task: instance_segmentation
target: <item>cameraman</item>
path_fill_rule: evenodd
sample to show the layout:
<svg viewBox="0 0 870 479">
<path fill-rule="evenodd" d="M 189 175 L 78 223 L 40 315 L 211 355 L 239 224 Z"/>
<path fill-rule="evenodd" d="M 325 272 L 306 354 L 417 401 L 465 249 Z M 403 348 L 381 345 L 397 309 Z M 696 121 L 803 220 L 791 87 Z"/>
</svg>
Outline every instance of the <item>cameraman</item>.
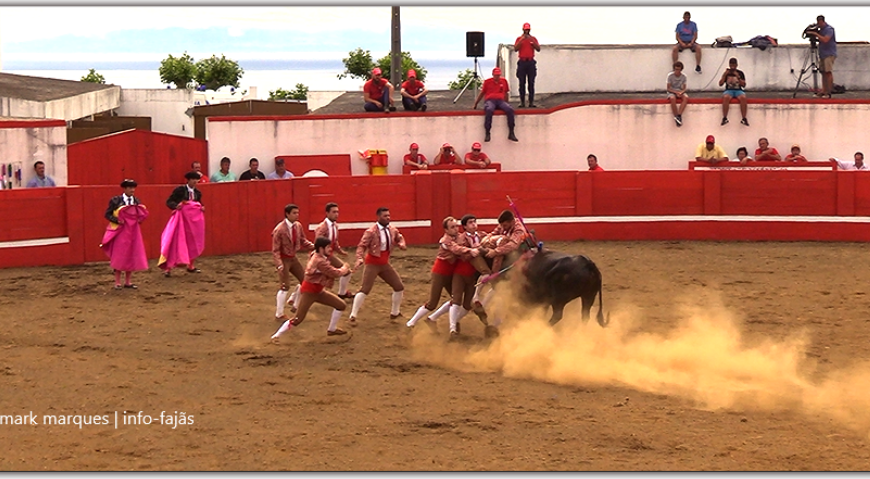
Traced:
<svg viewBox="0 0 870 479">
<path fill-rule="evenodd" d="M 820 70 L 822 71 L 823 87 L 823 92 L 815 94 L 819 98 L 830 98 L 833 84 L 833 74 L 832 70 L 837 54 L 835 32 L 833 27 L 827 24 L 823 15 L 818 15 L 817 20 L 818 31 L 807 31 L 806 33 L 816 38 L 820 43 L 818 50 L 821 65 Z"/>
</svg>

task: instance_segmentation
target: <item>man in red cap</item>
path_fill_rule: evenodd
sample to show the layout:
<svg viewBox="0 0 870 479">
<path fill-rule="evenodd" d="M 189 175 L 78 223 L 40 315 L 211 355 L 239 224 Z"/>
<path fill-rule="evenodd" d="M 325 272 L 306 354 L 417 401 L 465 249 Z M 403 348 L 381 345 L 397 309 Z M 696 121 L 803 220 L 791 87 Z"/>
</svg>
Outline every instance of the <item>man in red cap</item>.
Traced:
<svg viewBox="0 0 870 479">
<path fill-rule="evenodd" d="M 465 164 L 471 166 L 471 167 L 484 168 L 488 167 L 491 163 L 491 161 L 487 154 L 481 151 L 482 145 L 478 142 L 474 142 L 472 146 L 472 150 L 466 154 L 464 158 Z"/>
<path fill-rule="evenodd" d="M 485 99 L 484 107 L 485 115 L 485 142 L 490 141 L 490 134 L 493 112 L 498 108 L 506 113 L 509 130 L 508 140 L 518 141 L 514 133 L 515 121 L 515 116 L 514 111 L 509 102 L 509 86 L 507 80 L 501 77 L 501 68 L 495 67 L 492 71 L 492 77 L 484 81 L 481 89 L 473 105 L 475 110 L 481 99 Z"/>
<path fill-rule="evenodd" d="M 727 162 L 729 159 L 724 149 L 720 146 L 715 144 L 715 139 L 713 135 L 707 135 L 705 143 L 699 144 L 696 150 L 695 160 L 700 161 L 707 162 L 714 165 L 719 162 Z"/>
<path fill-rule="evenodd" d="M 536 61 L 534 58 L 535 51 L 540 52 L 541 49 L 538 41 L 535 37 L 530 35 L 530 23 L 525 23 L 522 28 L 524 33 L 516 39 L 514 48 L 518 55 L 517 72 L 516 72 L 519 82 L 520 108 L 525 108 L 525 90 L 526 80 L 528 79 L 529 107 L 534 109 L 535 105 L 534 102 L 536 70 Z"/>
<path fill-rule="evenodd" d="M 427 104 L 426 95 L 428 91 L 422 82 L 417 80 L 417 75 L 414 69 L 409 69 L 407 75 L 407 80 L 402 83 L 400 91 L 402 98 L 402 103 L 405 111 L 427 111 Z"/>
<path fill-rule="evenodd" d="M 417 143 L 411 143 L 409 149 L 409 154 L 404 155 L 403 161 L 405 165 L 410 167 L 413 169 L 428 169 L 428 162 L 425 156 L 418 153 L 419 147 Z"/>
<path fill-rule="evenodd" d="M 433 164 L 461 164 L 461 162 L 456 151 L 454 147 L 448 143 L 444 143 L 440 149 L 439 152 L 433 160 Z"/>
<path fill-rule="evenodd" d="M 363 87 L 365 104 L 363 108 L 367 111 L 380 111 L 387 112 L 396 110 L 392 98 L 394 87 L 385 79 L 381 77 L 382 71 L 377 67 L 372 70 L 372 78 L 365 83 Z"/>
</svg>

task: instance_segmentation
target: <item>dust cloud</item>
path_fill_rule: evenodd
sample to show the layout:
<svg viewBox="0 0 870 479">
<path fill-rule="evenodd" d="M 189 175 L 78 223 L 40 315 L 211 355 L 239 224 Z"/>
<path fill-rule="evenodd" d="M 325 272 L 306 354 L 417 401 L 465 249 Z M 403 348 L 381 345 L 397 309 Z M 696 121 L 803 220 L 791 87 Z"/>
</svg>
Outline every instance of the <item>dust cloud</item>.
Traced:
<svg viewBox="0 0 870 479">
<path fill-rule="evenodd" d="M 668 331 L 657 333 L 639 331 L 645 318 L 639 308 L 623 305 L 613 311 L 608 328 L 600 328 L 594 319 L 598 309 L 597 300 L 588 323 L 582 324 L 578 302 L 569 303 L 564 317 L 555 329 L 548 324 L 549 315 L 540 308 L 531 309 L 517 302 L 516 295 L 501 290 L 492 303 L 491 312 L 504 318 L 499 339 L 475 344 L 447 343 L 443 338 L 417 330 L 413 339 L 414 351 L 421 360 L 459 370 L 497 372 L 511 378 L 524 378 L 566 385 L 599 385 L 626 387 L 645 392 L 684 398 L 704 409 L 794 411 L 812 415 L 825 415 L 863 433 L 870 433 L 870 395 L 866 394 L 870 378 L 870 361 L 832 372 L 819 379 L 814 361 L 806 358 L 808 339 L 804 332 L 796 331 L 785 337 L 769 338 L 745 337 L 740 321 L 715 298 L 681 300 L 684 304 L 674 308 L 675 327 Z M 472 313 L 462 323 L 477 322 Z"/>
</svg>

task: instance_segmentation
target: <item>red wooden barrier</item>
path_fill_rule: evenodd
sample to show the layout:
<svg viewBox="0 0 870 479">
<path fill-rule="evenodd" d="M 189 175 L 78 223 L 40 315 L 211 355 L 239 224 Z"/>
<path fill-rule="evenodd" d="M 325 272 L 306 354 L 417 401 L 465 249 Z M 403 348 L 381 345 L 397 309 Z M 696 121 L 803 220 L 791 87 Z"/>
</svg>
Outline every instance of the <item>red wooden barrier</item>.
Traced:
<svg viewBox="0 0 870 479">
<path fill-rule="evenodd" d="M 351 156 L 347 154 L 335 154 L 333 155 L 280 155 L 275 157 L 275 159 L 285 159 L 285 168 L 296 176 L 301 176 L 312 170 L 320 170 L 326 173 L 330 176 L 351 176 Z M 270 171 L 274 171 L 274 165 L 270 165 L 272 169 Z"/>
<path fill-rule="evenodd" d="M 149 184 L 170 184 L 184 182 L 184 174 L 191 170 L 190 166 L 193 161 L 200 161 L 203 173 L 208 174 L 207 143 L 203 140 L 161 133 L 138 130 L 130 130 L 117 133 L 72 144 L 67 147 L 69 185 L 119 185 L 124 178 L 134 178 L 140 185 Z"/>
<path fill-rule="evenodd" d="M 462 164 L 460 165 L 444 165 L 446 164 L 428 165 L 427 170 L 420 170 L 403 164 L 403 174 L 409 174 L 413 173 L 415 174 L 421 171 L 440 171 L 463 170 L 467 170 L 483 172 L 500 172 L 502 168 L 500 163 L 493 162 L 486 168 L 481 168 L 474 166 L 470 166 Z"/>
<path fill-rule="evenodd" d="M 721 162 L 711 166 L 711 163 L 692 160 L 688 162 L 689 170 L 709 170 L 713 169 L 720 170 L 793 170 L 802 171 L 825 170 L 837 170 L 836 165 L 828 161 L 808 161 L 804 162 L 784 161 L 749 161 L 744 165 L 733 159 L 727 162 Z"/>
</svg>

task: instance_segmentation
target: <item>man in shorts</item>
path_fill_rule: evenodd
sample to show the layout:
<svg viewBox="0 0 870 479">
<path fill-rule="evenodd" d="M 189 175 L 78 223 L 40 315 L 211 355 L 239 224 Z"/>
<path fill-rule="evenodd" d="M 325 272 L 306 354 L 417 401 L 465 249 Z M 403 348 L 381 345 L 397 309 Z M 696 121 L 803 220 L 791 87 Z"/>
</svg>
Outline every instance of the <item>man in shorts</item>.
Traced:
<svg viewBox="0 0 870 479">
<path fill-rule="evenodd" d="M 678 61 L 673 64 L 673 71 L 668 75 L 666 88 L 667 92 L 667 96 L 670 102 L 673 115 L 677 127 L 682 127 L 682 114 L 685 109 L 688 102 L 688 95 L 686 94 L 687 86 L 687 81 L 686 76 L 682 74 L 683 66 L 682 62 Z M 680 106 L 676 107 L 679 100 Z"/>
<path fill-rule="evenodd" d="M 747 98 L 744 90 L 746 83 L 744 73 L 737 68 L 738 63 L 736 58 L 729 59 L 729 67 L 723 73 L 719 81 L 719 86 L 725 85 L 725 90 L 723 94 L 723 101 L 722 106 L 723 118 L 721 122 L 722 126 L 726 125 L 729 121 L 727 117 L 731 100 L 736 97 L 740 104 L 740 108 L 742 117 L 741 124 L 749 126 L 747 118 Z"/>
</svg>

